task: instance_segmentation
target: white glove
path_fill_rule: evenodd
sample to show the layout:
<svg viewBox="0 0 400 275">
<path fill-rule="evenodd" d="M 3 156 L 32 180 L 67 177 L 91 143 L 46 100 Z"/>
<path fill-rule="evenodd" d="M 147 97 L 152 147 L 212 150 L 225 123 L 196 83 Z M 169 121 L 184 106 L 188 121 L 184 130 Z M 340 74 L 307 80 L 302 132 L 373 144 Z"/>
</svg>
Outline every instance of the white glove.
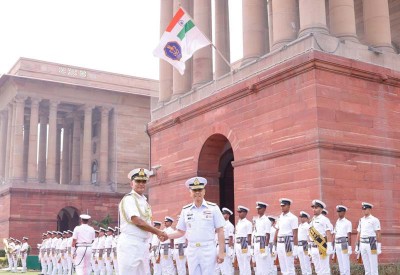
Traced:
<svg viewBox="0 0 400 275">
<path fill-rule="evenodd" d="M 350 246 L 348 246 L 348 255 L 351 255 L 352 253 L 352 247 Z"/>
<path fill-rule="evenodd" d="M 229 247 L 227 253 L 228 257 L 233 257 L 234 256 L 234 252 L 233 248 Z"/>
<path fill-rule="evenodd" d="M 252 246 L 250 249 L 250 255 L 253 256 L 254 256 L 254 249 Z"/>
<path fill-rule="evenodd" d="M 355 249 L 355 254 L 359 254 L 360 252 L 359 246 L 357 243 Z"/>
<path fill-rule="evenodd" d="M 277 255 L 276 251 L 276 247 L 274 244 L 272 248 L 272 253 L 273 255 Z"/>
<path fill-rule="evenodd" d="M 328 255 L 332 255 L 334 252 L 332 245 L 332 243 L 328 242 L 327 245 L 327 253 Z"/>
<path fill-rule="evenodd" d="M 294 245 L 293 248 L 293 256 L 296 257 L 297 257 L 299 253 L 299 248 L 301 248 L 297 245 Z"/>
<path fill-rule="evenodd" d="M 381 247 L 381 243 L 377 243 L 377 253 L 379 256 L 382 252 Z"/>
</svg>

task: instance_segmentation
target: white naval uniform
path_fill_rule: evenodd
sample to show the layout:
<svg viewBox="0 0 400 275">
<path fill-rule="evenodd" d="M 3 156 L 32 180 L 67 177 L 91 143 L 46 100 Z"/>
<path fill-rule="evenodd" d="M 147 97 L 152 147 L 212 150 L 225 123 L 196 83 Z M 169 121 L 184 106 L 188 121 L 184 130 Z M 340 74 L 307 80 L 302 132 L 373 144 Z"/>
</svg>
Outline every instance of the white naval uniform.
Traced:
<svg viewBox="0 0 400 275">
<path fill-rule="evenodd" d="M 277 240 L 278 240 L 277 247 L 277 252 L 281 269 L 282 275 L 290 275 L 295 274 L 294 262 L 294 258 L 293 254 L 289 256 L 286 251 L 284 242 L 282 242 L 283 238 L 289 237 L 293 238 L 293 230 L 298 229 L 298 218 L 290 212 L 286 213 L 287 214 L 281 213 L 277 222 L 278 233 Z M 294 249 L 294 246 L 292 242 L 292 249 Z"/>
<path fill-rule="evenodd" d="M 229 241 L 231 236 L 233 239 L 233 246 L 234 244 L 234 231 L 235 229 L 232 223 L 228 220 L 225 221 L 224 230 L 225 249 L 226 251 L 225 257 L 223 263 L 219 264 L 220 271 L 222 275 L 233 275 L 234 273 L 234 269 L 232 263 L 234 255 L 234 248 L 229 247 Z"/>
<path fill-rule="evenodd" d="M 57 252 L 56 250 L 58 242 L 58 238 L 57 237 L 53 237 L 55 238 L 52 238 L 51 247 L 51 254 L 52 268 L 52 272 L 49 274 L 56 275 L 58 270 L 57 257 Z"/>
<path fill-rule="evenodd" d="M 310 225 L 308 222 L 303 222 L 305 223 L 300 223 L 298 227 L 298 256 L 301 268 L 302 275 L 311 275 L 312 273 L 311 263 L 310 261 L 309 250 L 306 255 L 306 253 L 304 250 L 303 243 L 307 248 L 308 250 L 309 231 Z"/>
<path fill-rule="evenodd" d="M 113 236 L 111 235 L 107 235 L 105 239 L 105 250 L 104 254 L 105 262 L 105 266 L 106 274 L 108 275 L 112 275 L 113 271 L 111 254 L 112 252 L 112 248 Z"/>
<path fill-rule="evenodd" d="M 94 241 L 92 245 L 91 265 L 94 275 L 99 275 L 99 270 L 97 260 L 97 246 L 99 241 L 99 237 L 95 237 Z"/>
<path fill-rule="evenodd" d="M 330 274 L 330 270 L 329 255 L 325 256 L 324 258 L 320 256 L 318 247 L 314 245 L 313 245 L 310 252 L 315 268 L 315 272 L 319 275 L 328 275 Z M 310 226 L 314 227 L 323 237 L 326 237 L 326 231 L 330 231 L 333 227 L 329 219 L 325 216 L 321 214 L 317 216 L 314 216 L 310 223 Z"/>
<path fill-rule="evenodd" d="M 380 221 L 375 217 L 371 215 L 365 217 L 365 216 L 360 219 L 359 224 L 357 230 L 360 234 L 360 247 L 359 247 L 362 258 L 365 271 L 365 274 L 376 275 L 378 274 L 378 254 L 372 254 L 370 244 L 363 242 L 363 237 L 365 241 L 366 239 L 372 237 L 376 237 L 376 231 L 381 230 Z"/>
<path fill-rule="evenodd" d="M 160 263 L 163 275 L 174 275 L 175 273 L 175 269 L 172 256 L 173 247 L 171 247 L 171 240 L 167 240 L 161 243 L 160 255 Z M 174 232 L 173 228 L 172 227 L 168 227 L 163 230 L 165 233 L 170 234 Z M 166 250 L 163 250 L 165 246 Z"/>
<path fill-rule="evenodd" d="M 352 224 L 349 220 L 344 217 L 343 220 L 339 218 L 336 222 L 334 229 L 335 239 L 335 249 L 338 262 L 339 266 L 340 274 L 343 275 L 350 275 L 350 255 L 348 251 L 344 253 L 342 250 L 342 246 L 341 243 L 337 243 L 340 237 L 341 238 L 346 238 L 346 242 L 348 242 L 348 246 L 352 246 L 351 245 L 348 241 L 347 236 L 348 238 L 348 233 L 352 233 Z"/>
<path fill-rule="evenodd" d="M 179 238 L 175 239 L 174 240 L 174 245 L 175 247 L 173 251 L 173 258 L 176 264 L 177 274 L 180 275 L 186 275 L 186 256 L 185 254 L 186 250 L 185 246 L 187 245 L 187 241 L 185 235 Z M 183 256 L 180 256 L 179 253 L 179 245 L 181 245 L 184 247 L 183 250 Z"/>
<path fill-rule="evenodd" d="M 46 247 L 46 243 L 47 239 L 43 239 L 41 244 L 40 245 L 40 256 L 41 270 L 41 274 L 47 274 L 47 262 Z"/>
<path fill-rule="evenodd" d="M 86 224 L 83 224 L 74 228 L 74 229 L 72 238 L 76 240 L 76 243 L 74 264 L 77 275 L 90 275 L 92 270 L 91 271 L 91 266 L 90 262 L 92 253 L 91 249 L 92 250 L 91 246 L 95 238 L 95 233 L 94 229 L 90 226 Z"/>
<path fill-rule="evenodd" d="M 246 218 L 242 219 L 239 219 L 239 220 L 236 225 L 235 230 L 235 252 L 237 259 L 240 272 L 240 274 L 246 275 L 250 275 L 251 273 L 250 258 L 251 258 L 250 249 L 250 244 L 246 244 L 248 245 L 247 250 L 246 252 L 242 251 L 241 243 L 240 242 L 240 238 L 244 238 L 248 239 L 248 235 L 251 235 L 253 230 L 252 229 L 252 223 Z"/>
<path fill-rule="evenodd" d="M 70 238 L 67 238 L 66 247 L 67 245 L 67 251 L 66 255 L 67 263 L 67 274 L 70 275 L 72 274 L 72 237 L 68 237 Z"/>
<path fill-rule="evenodd" d="M 115 272 L 115 274 L 119 274 L 118 264 L 117 257 L 117 249 L 118 239 L 119 235 L 117 235 L 113 237 L 112 248 L 112 260 Z"/>
<path fill-rule="evenodd" d="M 224 226 L 225 222 L 220 209 L 216 204 L 203 200 L 203 201 L 200 207 L 196 207 L 194 203 L 189 204 L 183 207 L 176 229 L 186 232 L 186 237 L 188 241 L 188 246 L 186 251 L 189 273 L 191 275 L 214 274 L 216 265 L 217 252 L 215 248 L 215 230 Z"/>
<path fill-rule="evenodd" d="M 18 258 L 19 260 L 20 254 L 21 245 L 17 243 L 15 246 L 14 259 L 14 267 L 12 272 L 17 272 Z"/>
<path fill-rule="evenodd" d="M 271 221 L 264 215 L 259 217 L 255 220 L 255 231 L 254 235 L 255 237 L 253 241 L 254 250 L 254 254 L 256 265 L 256 270 L 255 275 L 267 275 L 269 272 L 270 263 L 271 257 L 269 257 L 269 251 L 268 247 L 269 241 L 266 240 L 266 234 L 270 234 L 271 228 Z M 260 250 L 260 243 L 261 245 L 260 237 L 263 237 L 265 240 L 265 246 L 263 251 Z"/>
<path fill-rule="evenodd" d="M 159 254 L 160 252 L 159 247 L 160 241 L 157 235 L 155 234 L 152 235 L 151 246 L 151 251 L 152 249 L 151 256 L 151 262 L 153 266 L 153 275 L 162 275 L 160 262 L 157 263 L 157 259 L 160 255 Z"/>
<path fill-rule="evenodd" d="M 269 262 L 270 266 L 268 269 L 269 271 L 269 275 L 277 275 L 277 267 L 274 263 L 275 260 L 277 256 L 276 253 L 273 253 L 272 248 L 274 244 L 273 242 L 274 242 L 275 235 L 277 230 L 275 226 L 273 226 L 275 225 L 271 226 L 270 235 L 270 241 L 269 248 L 270 246 L 269 257 L 271 258 Z"/>
<path fill-rule="evenodd" d="M 14 263 L 15 259 L 14 252 L 9 254 L 10 262 L 10 271 L 13 271 L 14 269 Z M 15 249 L 15 244 L 12 240 L 9 244 L 10 250 L 14 251 Z"/>
<path fill-rule="evenodd" d="M 20 250 L 21 254 L 22 271 L 22 272 L 26 272 L 27 271 L 26 262 L 27 258 L 28 246 L 29 246 L 27 242 L 26 242 L 24 243 L 23 243 Z"/>
<path fill-rule="evenodd" d="M 100 275 L 105 275 L 105 244 L 106 236 L 104 235 L 100 237 L 99 236 L 99 240 L 97 244 L 97 249 L 96 258 L 98 265 L 98 271 Z"/>
<path fill-rule="evenodd" d="M 44 273 L 49 275 L 52 274 L 52 270 L 53 266 L 52 261 L 52 252 L 51 247 L 53 240 L 53 238 L 49 237 L 51 238 L 46 239 L 46 255 L 47 269 L 47 273 Z"/>
<path fill-rule="evenodd" d="M 56 247 L 57 255 L 56 260 L 57 258 L 57 273 L 55 274 L 62 275 L 63 270 L 62 261 L 62 256 L 61 249 L 63 241 L 63 239 L 58 237 Z M 54 273 L 54 270 L 53 271 Z"/>
<path fill-rule="evenodd" d="M 67 238 L 63 238 L 61 242 L 60 243 L 59 249 L 60 253 L 60 261 L 59 266 L 58 275 L 67 275 L 68 270 L 67 269 Z"/>
<path fill-rule="evenodd" d="M 121 233 L 119 237 L 117 249 L 119 272 L 120 275 L 136 274 L 137 275 L 145 275 L 149 273 L 149 265 L 147 261 L 149 252 L 148 245 L 151 235 L 150 233 L 139 228 L 131 222 L 131 217 L 139 217 L 150 225 L 151 223 L 151 209 L 146 197 L 137 193 L 132 190 L 132 192 L 124 196 L 119 205 L 119 213 L 121 218 L 120 223 L 120 229 Z"/>
</svg>

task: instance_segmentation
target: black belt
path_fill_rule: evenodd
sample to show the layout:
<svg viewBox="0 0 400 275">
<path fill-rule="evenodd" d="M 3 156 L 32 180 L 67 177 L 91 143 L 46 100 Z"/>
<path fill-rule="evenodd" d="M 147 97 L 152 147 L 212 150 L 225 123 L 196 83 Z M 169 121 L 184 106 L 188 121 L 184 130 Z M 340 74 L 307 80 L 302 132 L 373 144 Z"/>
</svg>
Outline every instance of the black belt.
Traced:
<svg viewBox="0 0 400 275">
<path fill-rule="evenodd" d="M 309 243 L 307 242 L 309 241 L 303 240 L 299 240 L 298 242 L 298 246 L 303 246 Z"/>
<path fill-rule="evenodd" d="M 360 240 L 361 243 L 368 243 L 369 244 L 370 243 L 370 239 L 373 238 L 377 238 L 373 236 L 371 237 L 361 237 Z"/>
<path fill-rule="evenodd" d="M 280 236 L 282 237 L 277 237 L 277 242 L 280 243 L 285 243 L 285 239 L 289 237 L 290 237 L 290 241 L 293 242 L 293 236 Z"/>
<path fill-rule="evenodd" d="M 348 238 L 346 237 L 340 237 L 335 239 L 335 243 L 339 244 L 344 243 L 346 243 Z"/>
</svg>

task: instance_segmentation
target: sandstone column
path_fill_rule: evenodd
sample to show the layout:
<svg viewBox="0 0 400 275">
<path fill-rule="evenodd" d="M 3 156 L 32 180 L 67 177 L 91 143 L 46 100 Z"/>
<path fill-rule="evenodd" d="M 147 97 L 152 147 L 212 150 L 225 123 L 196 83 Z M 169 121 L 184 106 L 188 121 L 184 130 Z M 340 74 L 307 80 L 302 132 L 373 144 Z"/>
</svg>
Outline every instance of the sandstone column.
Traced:
<svg viewBox="0 0 400 275">
<path fill-rule="evenodd" d="M 173 69 L 173 98 L 176 98 L 185 93 L 191 90 L 192 86 L 193 66 L 193 62 L 192 58 L 185 62 L 186 69 L 184 75 L 180 75 L 180 73 L 175 69 Z M 182 2 L 182 7 L 191 15 L 189 16 L 193 16 L 193 0 L 185 0 L 183 1 Z M 180 0 L 174 0 L 174 15 L 179 8 L 179 4 Z"/>
<path fill-rule="evenodd" d="M 23 130 L 24 128 L 23 135 L 23 141 L 24 145 L 23 152 L 23 175 L 22 177 L 25 182 L 27 179 L 28 158 L 29 147 L 30 129 L 30 125 L 29 120 L 25 120 L 24 118 L 24 123 Z"/>
<path fill-rule="evenodd" d="M 61 184 L 69 184 L 70 180 L 69 178 L 70 172 L 70 168 L 69 170 L 70 164 L 70 125 L 66 122 L 64 122 L 63 129 L 63 143 L 62 154 L 61 175 Z"/>
<path fill-rule="evenodd" d="M 17 95 L 15 99 L 15 109 L 14 122 L 13 141 L 14 145 L 12 147 L 12 179 L 18 181 L 22 181 L 23 177 L 23 153 L 24 145 L 23 134 L 25 102 L 26 97 Z"/>
<path fill-rule="evenodd" d="M 100 150 L 100 161 L 99 165 L 100 173 L 100 178 L 98 182 L 103 185 L 107 184 L 108 182 L 108 175 L 109 169 L 108 165 L 109 147 L 109 114 L 110 108 L 106 107 L 102 107 L 101 112 L 101 117 Z"/>
<path fill-rule="evenodd" d="M 354 4 L 354 0 L 336 0 L 332 1 L 329 1 L 329 9 L 330 29 L 330 33 L 334 36 L 347 40 L 358 41 L 356 31 L 355 15 Z"/>
<path fill-rule="evenodd" d="M 91 184 L 91 180 L 92 152 L 92 111 L 94 107 L 95 106 L 86 105 L 85 107 L 84 114 L 83 141 L 82 164 L 82 171 L 81 184 L 86 185 L 87 185 Z"/>
<path fill-rule="evenodd" d="M 304 36 L 310 33 L 314 33 L 318 32 L 327 34 L 328 32 L 326 21 L 326 17 L 325 0 L 299 0 L 300 25 L 300 29 L 299 36 Z"/>
<path fill-rule="evenodd" d="M 31 103 L 30 126 L 29 144 L 28 155 L 28 169 L 27 182 L 37 182 L 38 178 L 37 152 L 38 136 L 39 111 L 39 103 L 41 99 L 35 98 L 31 98 Z"/>
<path fill-rule="evenodd" d="M 71 176 L 71 183 L 74 184 L 79 184 L 80 182 L 80 150 L 81 124 L 81 118 L 77 115 L 74 116 L 73 127 L 73 132 L 72 151 L 72 155 Z"/>
<path fill-rule="evenodd" d="M 199 50 L 194 54 L 193 59 L 193 86 L 195 87 L 200 86 L 213 80 L 213 68 L 212 51 L 211 44 Z M 196 25 L 205 36 L 211 40 L 212 38 L 212 32 L 211 9 L 211 0 L 205 0 L 201 1 L 194 1 L 194 18 Z"/>
<path fill-rule="evenodd" d="M 273 49 L 279 48 L 284 45 L 296 39 L 298 32 L 298 23 L 297 0 L 272 0 L 272 23 Z"/>
<path fill-rule="evenodd" d="M 8 108 L 8 113 L 7 132 L 6 152 L 5 163 L 5 177 L 6 181 L 8 181 L 10 177 L 11 156 L 12 135 L 12 129 L 13 113 L 13 103 L 10 103 L 7 108 Z"/>
<path fill-rule="evenodd" d="M 159 103 L 167 102 L 171 99 L 172 95 L 173 79 L 173 69 L 171 65 L 167 62 L 161 59 L 160 58 L 159 65 L 159 85 L 160 89 L 159 96 Z M 173 0 L 160 0 L 160 37 L 164 33 L 167 27 L 173 16 Z"/>
<path fill-rule="evenodd" d="M 230 62 L 230 40 L 229 17 L 229 4 L 228 0 L 219 0 L 215 2 L 215 45 L 217 49 L 218 49 L 228 62 Z M 215 63 L 215 69 L 216 79 L 230 72 L 230 68 L 217 52 L 215 55 L 216 58 Z"/>
<path fill-rule="evenodd" d="M 252 61 L 262 56 L 266 53 L 266 49 L 267 45 L 266 43 L 267 27 L 267 8 L 265 0 L 246 0 L 242 2 L 243 31 L 243 58 L 242 65 Z"/>
<path fill-rule="evenodd" d="M 40 124 L 39 143 L 39 148 L 38 169 L 38 174 L 39 182 L 45 182 L 46 172 L 46 168 L 47 138 L 47 127 L 48 119 L 47 114 L 42 113 L 44 114 L 40 114 L 39 120 Z"/>
<path fill-rule="evenodd" d="M 54 101 L 50 100 L 49 107 L 49 121 L 48 144 L 48 153 L 47 157 L 46 178 L 46 182 L 51 184 L 56 183 L 56 153 L 57 147 L 56 149 L 57 143 L 57 107 L 59 103 L 58 101 Z"/>
<path fill-rule="evenodd" d="M 56 145 L 56 154 L 55 175 L 56 183 L 60 184 L 61 183 L 60 181 L 61 155 L 61 139 L 62 125 L 57 125 Z"/>
<path fill-rule="evenodd" d="M 1 123 L 0 130 L 0 185 L 5 179 L 5 165 L 6 155 L 7 135 L 7 115 L 6 111 L 1 111 L 0 114 L 0 125 Z"/>
<path fill-rule="evenodd" d="M 392 40 L 391 36 L 390 23 L 389 13 L 388 0 L 363 0 L 364 25 L 365 35 L 365 39 L 369 45 L 390 52 L 394 52 L 392 45 Z"/>
</svg>

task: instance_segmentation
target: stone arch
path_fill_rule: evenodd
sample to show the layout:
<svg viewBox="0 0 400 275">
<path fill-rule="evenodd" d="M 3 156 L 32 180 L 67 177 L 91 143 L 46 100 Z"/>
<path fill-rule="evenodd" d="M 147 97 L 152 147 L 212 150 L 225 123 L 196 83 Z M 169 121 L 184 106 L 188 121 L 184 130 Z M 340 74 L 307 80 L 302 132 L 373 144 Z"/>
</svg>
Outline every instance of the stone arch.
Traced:
<svg viewBox="0 0 400 275">
<path fill-rule="evenodd" d="M 78 209 L 72 206 L 68 206 L 63 208 L 58 212 L 57 219 L 57 230 L 59 231 L 72 230 L 78 225 L 79 225 L 79 214 Z"/>
</svg>

